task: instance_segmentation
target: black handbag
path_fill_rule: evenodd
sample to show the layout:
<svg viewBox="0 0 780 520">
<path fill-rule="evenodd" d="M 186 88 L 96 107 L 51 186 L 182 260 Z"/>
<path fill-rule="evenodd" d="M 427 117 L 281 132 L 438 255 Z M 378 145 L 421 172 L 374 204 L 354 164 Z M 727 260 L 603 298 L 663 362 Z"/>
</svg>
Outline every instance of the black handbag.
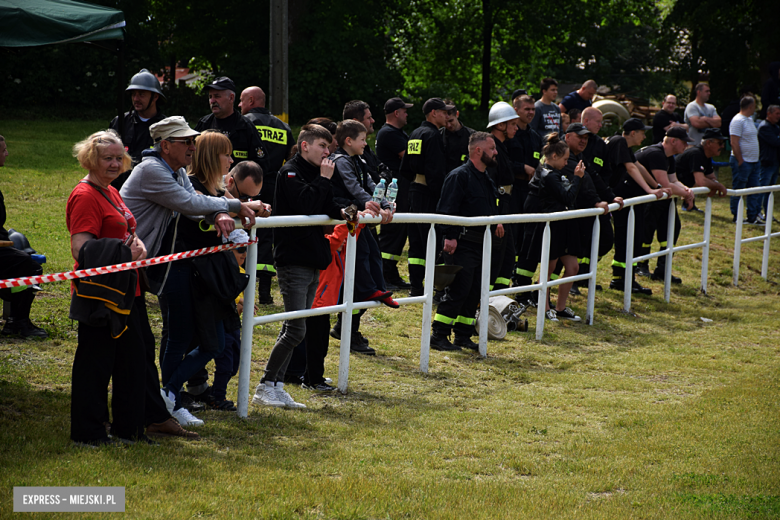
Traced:
<svg viewBox="0 0 780 520">
<path fill-rule="evenodd" d="M 241 273 L 234 255 L 229 251 L 222 251 L 215 253 L 192 258 L 193 272 L 193 281 L 208 293 L 212 294 L 215 299 L 221 303 L 230 304 L 242 293 L 247 286 L 250 278 L 248 274 Z"/>
</svg>

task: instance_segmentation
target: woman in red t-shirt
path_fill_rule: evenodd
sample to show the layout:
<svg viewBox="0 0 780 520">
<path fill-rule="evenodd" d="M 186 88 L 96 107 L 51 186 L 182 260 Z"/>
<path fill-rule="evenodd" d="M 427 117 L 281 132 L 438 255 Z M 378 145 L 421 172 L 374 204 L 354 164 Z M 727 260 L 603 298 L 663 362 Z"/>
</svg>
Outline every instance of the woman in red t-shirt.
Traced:
<svg viewBox="0 0 780 520">
<path fill-rule="evenodd" d="M 112 439 L 107 435 L 106 424 L 109 420 L 107 390 L 109 381 L 113 379 L 112 396 L 113 421 L 110 431 L 122 441 L 130 443 L 139 440 L 149 441 L 144 435 L 145 375 L 144 352 L 139 313 L 131 312 L 127 322 L 127 329 L 117 338 L 113 338 L 108 326 L 96 327 L 80 322 L 78 330 L 78 344 L 74 359 L 72 375 L 71 439 L 78 444 L 94 446 L 111 443 Z M 106 238 L 120 239 L 131 249 L 133 261 L 147 257 L 144 245 L 134 234 L 136 223 L 117 190 L 109 185 L 120 173 L 130 169 L 131 160 L 117 134 L 110 130 L 95 133 L 74 146 L 74 156 L 89 173 L 73 190 L 67 202 L 66 220 L 71 239 L 71 252 L 76 262 L 83 245 L 90 240 Z M 136 286 L 136 297 L 141 293 Z"/>
</svg>

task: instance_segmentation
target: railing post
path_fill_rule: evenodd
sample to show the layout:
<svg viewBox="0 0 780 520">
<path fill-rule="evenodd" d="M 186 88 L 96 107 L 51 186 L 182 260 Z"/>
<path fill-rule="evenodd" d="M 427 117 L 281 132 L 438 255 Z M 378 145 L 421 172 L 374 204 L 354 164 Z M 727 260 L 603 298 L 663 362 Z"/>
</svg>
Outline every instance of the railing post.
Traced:
<svg viewBox="0 0 780 520">
<path fill-rule="evenodd" d="M 768 276 L 768 264 L 770 249 L 771 234 L 773 206 L 774 192 L 769 192 L 766 215 L 765 232 L 766 237 L 764 240 L 764 245 L 761 276 L 766 280 Z"/>
<path fill-rule="evenodd" d="M 595 216 L 594 223 L 592 229 L 592 239 L 590 255 L 590 262 L 589 266 L 591 278 L 588 281 L 588 294 L 586 316 L 586 323 L 592 326 L 595 312 L 595 304 L 596 280 L 598 261 L 598 254 L 600 235 L 600 216 Z"/>
<path fill-rule="evenodd" d="M 635 224 L 635 206 L 631 206 L 629 212 L 627 227 L 625 263 L 624 278 L 624 311 L 630 313 L 633 277 L 633 251 Z"/>
<path fill-rule="evenodd" d="M 706 294 L 708 287 L 708 263 L 710 247 L 711 235 L 712 205 L 712 197 L 707 196 L 704 221 L 704 234 L 703 238 L 704 244 L 702 252 L 701 288 L 702 293 Z"/>
<path fill-rule="evenodd" d="M 487 356 L 488 327 L 489 321 L 489 304 L 490 276 L 492 252 L 492 235 L 490 226 L 486 226 L 483 238 L 482 265 L 481 280 L 481 291 L 479 325 L 479 355 L 483 358 Z"/>
<path fill-rule="evenodd" d="M 349 367 L 352 332 L 352 326 L 354 302 L 354 282 L 355 278 L 356 244 L 356 236 L 350 233 L 347 235 L 346 248 L 346 263 L 345 267 L 343 296 L 346 308 L 342 315 L 342 319 L 339 362 L 339 370 L 338 389 L 342 394 L 346 394 L 348 385 Z M 370 232 L 369 228 L 365 228 L 360 232 Z"/>
<path fill-rule="evenodd" d="M 672 269 L 674 238 L 674 232 L 676 221 L 676 216 L 675 212 L 676 208 L 676 198 L 670 198 L 669 203 L 667 233 L 666 258 L 664 280 L 664 298 L 667 303 L 670 302 Z"/>
<path fill-rule="evenodd" d="M 435 224 L 431 224 L 428 235 L 425 264 L 424 294 L 426 299 L 423 308 L 423 314 L 421 335 L 420 368 L 422 372 L 427 373 L 429 367 L 430 339 L 432 319 L 433 300 L 434 288 L 434 274 L 436 259 L 436 239 Z"/>
<path fill-rule="evenodd" d="M 237 404 L 238 402 L 237 413 L 239 417 L 244 418 L 248 417 L 249 385 L 250 387 L 252 343 L 254 327 L 254 319 L 257 255 L 257 242 L 248 246 L 245 264 L 245 270 L 249 275 L 249 282 L 244 291 L 244 307 L 242 315 L 242 321 Z M 253 227 L 250 231 L 250 239 L 254 240 L 257 231 Z"/>
<path fill-rule="evenodd" d="M 744 210 L 744 196 L 740 196 L 736 218 L 735 240 L 734 247 L 733 274 L 733 285 L 736 286 L 738 285 L 740 263 L 741 246 L 743 222 L 742 217 Z"/>
<path fill-rule="evenodd" d="M 548 300 L 547 287 L 549 275 L 548 271 L 549 263 L 550 241 L 550 222 L 546 221 L 543 235 L 543 241 L 541 255 L 540 278 L 540 282 L 542 286 L 538 292 L 537 313 L 536 340 L 541 340 L 543 336 L 544 324 L 547 304 Z"/>
</svg>

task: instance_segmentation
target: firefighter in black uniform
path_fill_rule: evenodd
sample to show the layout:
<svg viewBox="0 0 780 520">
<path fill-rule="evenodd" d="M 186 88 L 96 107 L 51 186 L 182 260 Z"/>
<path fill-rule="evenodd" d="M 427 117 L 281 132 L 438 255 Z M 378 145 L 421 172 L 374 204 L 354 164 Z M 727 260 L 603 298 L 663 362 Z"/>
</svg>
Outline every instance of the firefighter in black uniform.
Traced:
<svg viewBox="0 0 780 520">
<path fill-rule="evenodd" d="M 446 169 L 447 173 L 464 164 L 468 158 L 468 144 L 470 136 L 475 130 L 463 125 L 459 120 L 459 112 L 456 107 L 448 111 L 447 120 L 444 127 L 440 129 L 443 139 L 446 161 Z M 445 99 L 446 104 L 455 106 L 451 100 Z"/>
<path fill-rule="evenodd" d="M 597 173 L 591 174 L 589 163 L 585 160 L 584 151 L 593 134 L 582 123 L 573 123 L 568 126 L 565 136 L 565 140 L 570 151 L 569 159 L 563 172 L 570 176 L 578 163 L 582 161 L 585 168 L 585 173 L 579 195 L 577 199 L 576 209 L 588 209 L 594 207 L 601 207 L 608 210 L 606 204 L 599 204 L 603 201 L 608 204 L 618 203 L 621 210 L 623 206 L 623 199 L 614 195 L 612 190 Z M 580 228 L 580 250 L 578 254 L 578 274 L 584 274 L 589 272 L 589 261 L 592 242 L 592 233 L 595 216 L 569 221 L 578 224 Z M 602 219 L 598 256 L 604 256 L 612 247 L 612 227 L 606 212 L 607 220 L 606 225 Z M 577 295 L 581 294 L 576 285 L 572 287 L 571 294 Z M 587 281 L 580 281 L 581 287 L 587 287 Z M 606 236 L 605 241 L 600 238 Z"/>
<path fill-rule="evenodd" d="M 425 119 L 418 128 L 413 131 L 407 145 L 407 151 L 402 160 L 400 174 L 412 182 L 409 191 L 410 213 L 434 213 L 437 207 L 446 173 L 446 159 L 441 135 L 439 129 L 445 125 L 448 111 L 455 107 L 445 104 L 441 98 L 430 98 L 423 104 Z M 410 296 L 419 296 L 423 294 L 423 283 L 425 271 L 425 256 L 428 232 L 431 227 L 427 224 L 410 224 L 408 228 L 409 238 L 409 248 L 408 257 L 411 288 Z"/>
<path fill-rule="evenodd" d="M 603 124 L 603 115 L 597 108 L 589 107 L 582 112 L 582 125 L 590 132 L 585 149 L 581 155 L 587 171 L 590 175 L 599 192 L 605 194 L 605 201 L 613 200 L 615 196 L 610 185 L 611 174 L 607 154 L 607 144 L 598 134 Z M 579 274 L 589 273 L 591 262 L 596 262 L 610 251 L 614 243 L 614 234 L 610 214 L 605 214 L 598 217 L 600 221 L 600 234 L 598 256 L 595 260 L 590 258 L 591 235 L 583 236 L 583 255 L 579 260 Z M 575 294 L 579 293 L 578 287 L 587 287 L 587 281 L 576 282 L 573 290 Z M 622 198 L 618 197 L 621 203 L 622 209 Z"/>
<path fill-rule="evenodd" d="M 662 188 L 642 165 L 637 162 L 631 147 L 640 145 L 645 137 L 645 131 L 652 129 L 636 118 L 630 118 L 623 125 L 622 135 L 611 136 L 607 141 L 607 159 L 610 165 L 611 177 L 610 186 L 615 194 L 625 199 L 651 193 L 660 199 L 665 191 L 669 194 L 670 190 Z M 629 211 L 620 211 L 614 214 L 615 250 L 612 264 L 613 278 L 609 288 L 621 291 L 624 289 L 626 262 L 627 235 L 629 231 L 635 235 L 634 257 L 639 256 L 642 236 L 635 231 L 644 229 L 644 213 L 637 210 L 635 214 L 635 228 L 628 230 Z M 641 286 L 632 276 L 632 293 L 651 295 L 653 290 Z"/>
<path fill-rule="evenodd" d="M 511 209 L 513 213 L 522 213 L 529 190 L 528 183 L 532 179 L 541 159 L 542 137 L 529 125 L 535 114 L 535 103 L 532 97 L 525 94 L 520 94 L 513 99 L 513 107 L 518 116 L 518 129 L 514 137 L 508 144 L 509 154 L 513 164 L 514 180 Z M 515 286 L 530 285 L 536 268 L 536 264 L 527 260 L 525 256 L 521 255 L 525 224 L 514 224 L 516 261 L 512 278 Z"/>
<path fill-rule="evenodd" d="M 408 115 L 407 111 L 414 104 L 406 103 L 400 98 L 396 97 L 388 100 L 384 106 L 386 121 L 377 133 L 376 142 L 376 152 L 378 160 L 387 167 L 397 182 L 398 188 L 396 203 L 396 212 L 403 213 L 409 212 L 409 203 L 408 196 L 411 183 L 409 179 L 399 175 L 402 158 L 406 152 L 409 138 L 403 128 L 406 124 Z M 379 236 L 379 244 L 383 260 L 383 272 L 387 289 L 393 291 L 412 288 L 410 284 L 401 278 L 397 264 L 401 257 L 408 234 L 407 224 L 394 223 L 381 226 Z"/>
<path fill-rule="evenodd" d="M 141 71 L 132 77 L 129 85 L 125 90 L 131 92 L 132 110 L 124 114 L 122 129 L 119 125 L 119 119 L 117 115 L 108 126 L 121 135 L 122 141 L 132 159 L 132 168 L 141 162 L 143 151 L 151 148 L 154 144 L 149 131 L 149 126 L 167 118 L 157 107 L 160 98 L 164 99 L 160 84 L 156 77 L 146 69 L 141 69 Z M 133 168 L 120 174 L 111 184 L 119 191 L 131 172 Z"/>
<path fill-rule="evenodd" d="M 481 294 L 482 244 L 485 230 L 484 226 L 468 226 L 436 225 L 444 239 L 443 253 L 452 256 L 452 263 L 463 267 L 448 288 L 448 298 L 439 304 L 432 325 L 431 348 L 442 351 L 459 350 L 463 347 L 477 350 L 479 346 L 470 340 L 475 333 L 475 317 Z M 494 157 L 497 153 L 493 137 L 485 132 L 474 132 L 469 139 L 469 160 L 463 165 L 449 173 L 445 181 L 436 211 L 440 214 L 462 216 L 491 216 L 496 214 L 498 197 L 497 189 L 486 173 L 486 169 L 494 164 Z M 502 237 L 505 231 L 500 223 L 493 232 L 496 237 Z M 450 333 L 454 329 L 455 335 L 453 344 L 449 339 Z"/>
<path fill-rule="evenodd" d="M 200 119 L 196 126 L 196 130 L 200 132 L 210 129 L 218 130 L 229 138 L 233 147 L 233 167 L 240 162 L 246 160 L 251 160 L 259 164 L 263 169 L 264 173 L 271 170 L 266 152 L 259 134 L 254 124 L 240 113 L 234 110 L 234 105 L 236 86 L 229 77 L 219 77 L 206 87 L 209 97 L 209 102 L 212 113 Z"/>
<path fill-rule="evenodd" d="M 496 165 L 488 168 L 488 175 L 497 187 L 499 194 L 499 203 L 496 214 L 505 215 L 512 213 L 512 194 L 514 179 L 514 173 L 507 145 L 516 136 L 518 116 L 512 106 L 502 101 L 494 104 L 490 109 L 489 116 L 488 128 L 495 141 L 497 153 Z M 515 261 L 515 251 L 513 229 L 511 225 L 504 225 L 505 235 L 499 240 L 495 240 L 492 253 L 491 278 L 494 290 L 510 287 L 512 271 Z"/>
<path fill-rule="evenodd" d="M 264 175 L 263 187 L 260 194 L 261 200 L 272 202 L 274 197 L 277 176 L 279 170 L 289 156 L 292 147 L 294 143 L 293 136 L 289 125 L 272 115 L 266 107 L 266 96 L 262 89 L 256 86 L 245 88 L 241 93 L 239 106 L 243 116 L 253 123 L 262 141 L 267 154 L 268 168 Z M 276 272 L 273 263 L 272 243 L 273 233 L 272 228 L 260 228 L 256 230 L 258 240 L 257 249 L 258 254 L 256 271 L 258 287 L 257 300 L 258 304 L 273 304 L 273 299 L 270 292 L 272 279 Z"/>
<path fill-rule="evenodd" d="M 645 147 L 635 154 L 637 159 L 662 187 L 671 189 L 672 195 L 677 195 L 681 197 L 686 207 L 693 207 L 694 201 L 694 195 L 690 189 L 677 180 L 676 171 L 675 155 L 682 153 L 686 148 L 688 143 L 693 142 L 688 136 L 687 132 L 682 127 L 672 127 L 667 132 L 662 142 Z M 644 233 L 635 239 L 642 239 L 641 255 L 649 254 L 653 238 L 656 234 L 662 250 L 666 247 L 670 205 L 675 203 L 671 198 L 654 202 L 647 205 Z M 657 260 L 657 266 L 650 278 L 656 281 L 663 281 L 665 276 L 666 256 L 659 256 Z M 675 217 L 673 244 L 677 242 L 681 229 L 681 223 L 675 206 Z M 681 284 L 681 279 L 673 275 L 671 279 L 674 284 Z M 649 262 L 644 261 L 646 271 Z"/>
</svg>

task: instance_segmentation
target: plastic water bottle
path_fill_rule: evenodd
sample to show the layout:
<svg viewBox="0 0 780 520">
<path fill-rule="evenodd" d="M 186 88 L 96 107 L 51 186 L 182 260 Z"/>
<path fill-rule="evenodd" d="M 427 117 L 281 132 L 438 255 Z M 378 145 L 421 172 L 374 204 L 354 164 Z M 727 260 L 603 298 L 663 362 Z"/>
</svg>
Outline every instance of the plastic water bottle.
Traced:
<svg viewBox="0 0 780 520">
<path fill-rule="evenodd" d="M 379 184 L 375 188 L 372 199 L 374 202 L 381 203 L 384 198 L 386 190 L 385 179 L 381 179 Z"/>
<path fill-rule="evenodd" d="M 386 198 L 389 203 L 394 204 L 396 200 L 397 196 L 398 190 L 397 180 L 394 178 L 391 183 L 386 192 Z"/>
<path fill-rule="evenodd" d="M 395 212 L 396 205 L 395 202 L 397 197 L 398 189 L 397 181 L 394 177 L 390 185 L 387 189 L 386 194 L 386 199 L 390 204 L 393 212 Z"/>
</svg>

